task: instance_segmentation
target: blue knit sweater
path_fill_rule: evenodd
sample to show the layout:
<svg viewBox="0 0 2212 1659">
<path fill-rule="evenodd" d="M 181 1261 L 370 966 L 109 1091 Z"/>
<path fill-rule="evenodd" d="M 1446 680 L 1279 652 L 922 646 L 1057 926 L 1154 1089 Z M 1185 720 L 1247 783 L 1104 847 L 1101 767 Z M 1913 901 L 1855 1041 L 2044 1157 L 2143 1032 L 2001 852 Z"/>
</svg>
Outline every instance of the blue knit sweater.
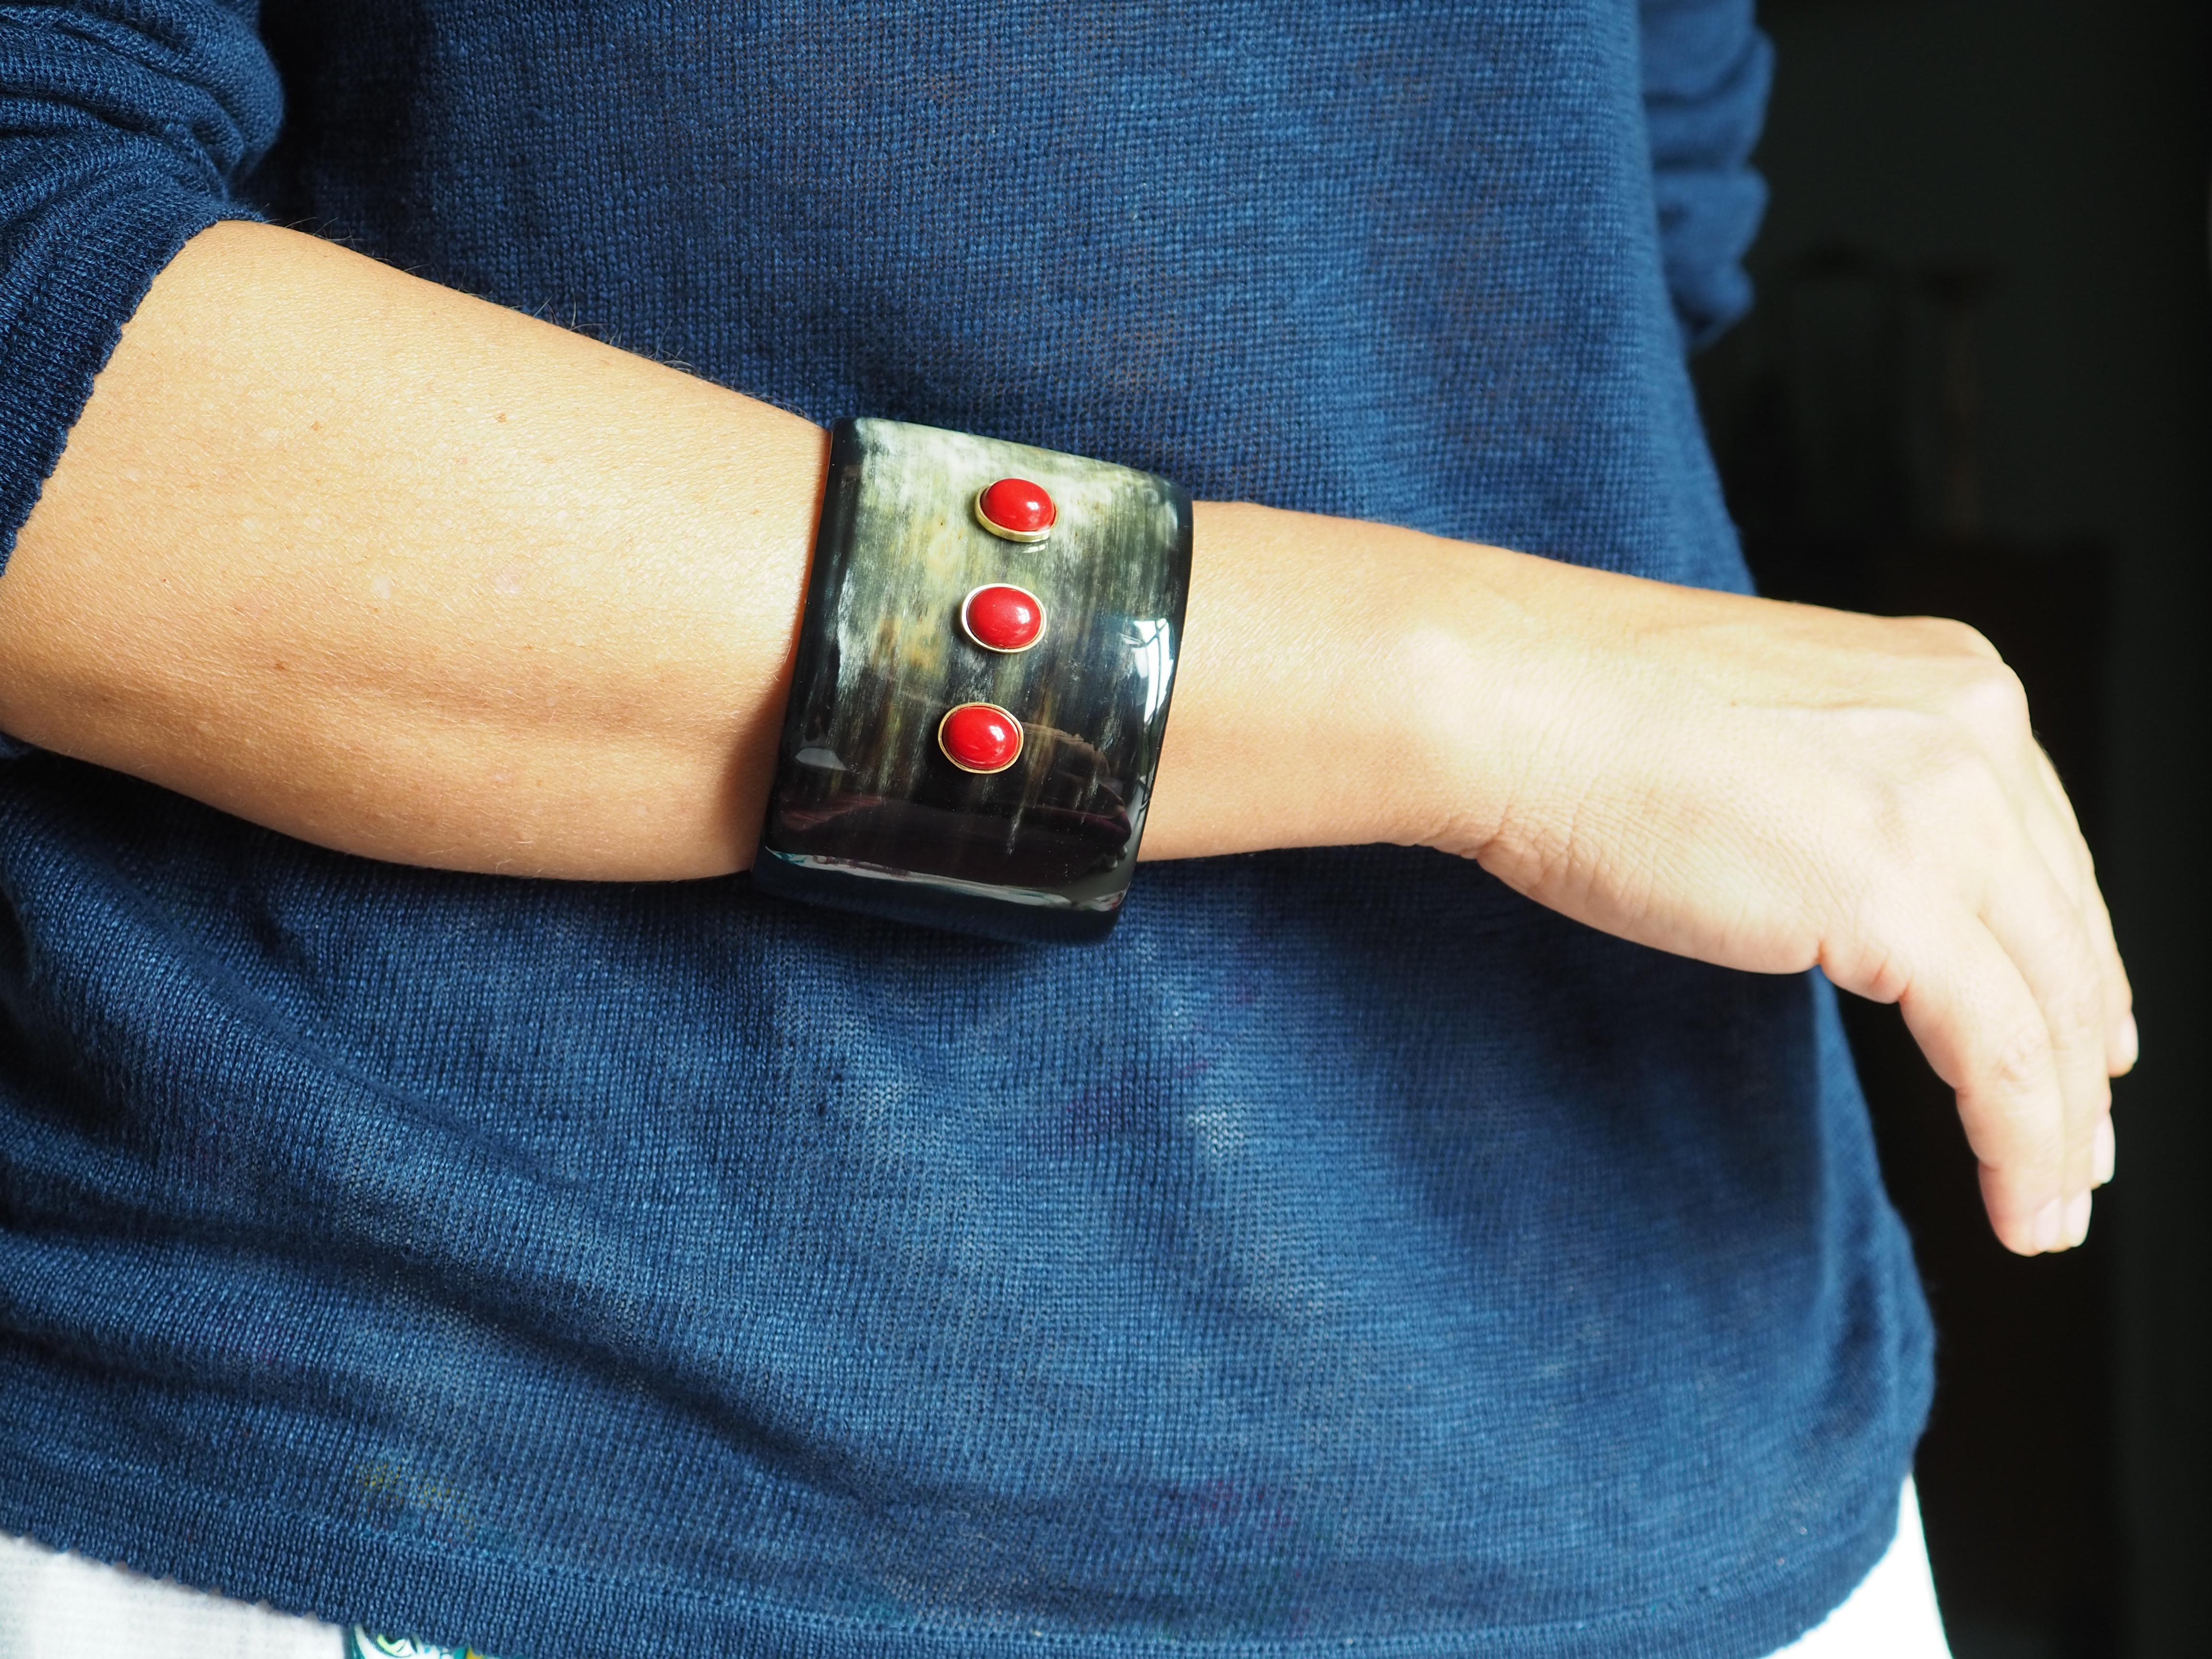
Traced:
<svg viewBox="0 0 2212 1659">
<path fill-rule="evenodd" d="M 1926 1317 L 1823 982 L 1720 972 L 1601 937 L 1519 900 L 1469 864 L 1402 849 L 1317 851 L 1147 868 L 1109 945 L 1085 952 L 1000 945 L 775 904 L 737 879 L 655 886 L 556 884 L 420 872 L 323 852 L 113 774 L 27 750 L 0 767 L 0 1528 L 242 1597 L 504 1655 L 1067 1659 L 1285 1656 L 1754 1656 L 1816 1622 L 1885 1547 L 1929 1385 Z M 823 418 L 860 411 L 965 428 L 1157 469 L 1205 494 L 1383 520 L 1688 583 L 1743 582 L 1687 387 L 1683 347 L 1739 310 L 1765 56 L 1741 0 L 1132 0 L 1124 4 L 760 0 L 90 0 L 0 8 L 0 532 L 27 513 L 123 319 L 180 241 L 217 217 L 259 213 Z"/>
</svg>

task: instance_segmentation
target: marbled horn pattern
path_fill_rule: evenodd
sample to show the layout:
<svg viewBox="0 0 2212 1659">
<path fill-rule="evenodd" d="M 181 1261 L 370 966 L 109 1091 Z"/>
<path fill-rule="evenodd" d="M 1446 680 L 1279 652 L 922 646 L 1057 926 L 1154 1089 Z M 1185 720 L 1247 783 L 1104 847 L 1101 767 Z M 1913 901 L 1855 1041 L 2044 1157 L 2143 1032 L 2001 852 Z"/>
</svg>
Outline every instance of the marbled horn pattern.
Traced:
<svg viewBox="0 0 2212 1659">
<path fill-rule="evenodd" d="M 890 421 L 859 419 L 837 426 L 776 780 L 754 879 L 772 892 L 916 921 L 1019 939 L 1100 938 L 1116 916 L 1134 862 L 1180 645 L 1190 553 L 1190 501 L 1180 488 L 1152 474 L 1029 447 Z M 998 703 L 1023 722 L 1024 748 L 1009 769 L 985 776 L 961 771 L 939 749 L 938 726 L 948 709 L 970 701 Z M 992 582 L 1014 583 L 1042 599 L 1048 620 L 1039 643 L 1018 655 L 985 651 L 962 632 L 959 609 L 969 591 Z M 1006 476 L 1041 483 L 1058 507 L 1050 538 L 1024 544 L 987 532 L 972 511 L 978 490 Z"/>
</svg>

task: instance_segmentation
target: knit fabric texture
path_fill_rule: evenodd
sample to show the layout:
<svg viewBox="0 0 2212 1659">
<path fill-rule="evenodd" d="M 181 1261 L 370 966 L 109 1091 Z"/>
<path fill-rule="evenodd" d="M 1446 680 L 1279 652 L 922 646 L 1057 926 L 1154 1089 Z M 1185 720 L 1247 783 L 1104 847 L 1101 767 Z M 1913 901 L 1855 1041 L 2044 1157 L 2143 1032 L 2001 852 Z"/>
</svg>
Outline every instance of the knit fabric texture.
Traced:
<svg viewBox="0 0 2212 1659">
<path fill-rule="evenodd" d="M 564 884 L 421 872 L 324 852 L 80 763 L 19 750 L 0 786 L 0 1528 L 283 1609 L 504 1656 L 999 1659 L 1760 1655 L 1818 1622 L 1882 1553 L 1929 1395 L 1929 1327 L 1824 981 L 1723 972 L 1611 939 L 1527 903 L 1469 864 L 1413 849 L 1340 848 L 1146 867 L 1110 942 L 1085 951 L 996 945 L 773 902 L 739 878 L 665 885 Z M 0 530 L 28 513 L 122 322 L 174 249 L 222 216 L 276 219 L 823 419 L 863 412 L 963 428 L 1159 471 L 1206 495 L 1381 520 L 1685 583 L 1745 583 L 1689 393 L 1683 350 L 1741 310 L 1765 54 L 1741 0 L 1182 0 L 1176 4 L 453 0 L 84 0 L 0 9 Z"/>
</svg>

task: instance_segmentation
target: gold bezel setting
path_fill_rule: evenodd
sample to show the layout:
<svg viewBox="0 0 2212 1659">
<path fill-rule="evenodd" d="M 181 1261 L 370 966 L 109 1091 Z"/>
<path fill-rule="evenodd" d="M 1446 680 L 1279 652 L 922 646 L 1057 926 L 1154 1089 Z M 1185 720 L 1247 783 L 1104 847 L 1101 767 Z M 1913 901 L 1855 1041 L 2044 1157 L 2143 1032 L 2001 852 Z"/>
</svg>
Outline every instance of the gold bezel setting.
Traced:
<svg viewBox="0 0 2212 1659">
<path fill-rule="evenodd" d="M 997 522 L 989 516 L 983 505 L 984 497 L 991 489 L 1005 479 L 994 479 L 977 490 L 972 502 L 973 514 L 979 525 L 994 536 L 1019 544 L 1032 544 L 1042 543 L 1048 539 L 1057 521 L 1057 503 L 1053 503 L 1054 513 L 1054 521 L 1036 531 L 1020 531 Z"/>
<path fill-rule="evenodd" d="M 970 590 L 963 601 L 959 613 L 960 625 L 964 635 L 978 647 L 1000 654 L 1018 654 L 1032 649 L 1044 636 L 1048 619 L 1048 609 L 1041 598 L 1030 590 L 1012 582 L 995 581 L 980 585 Z M 1004 588 L 1022 595 L 1036 607 L 1038 619 L 1036 634 L 1025 643 L 1012 647 L 993 645 L 978 635 L 970 622 L 970 607 L 977 595 L 995 588 Z"/>
<path fill-rule="evenodd" d="M 1026 746 L 1026 739 L 1021 721 L 1011 711 L 994 703 L 977 701 L 956 705 L 942 716 L 936 733 L 939 750 L 951 763 L 962 771 L 976 775 L 994 775 L 1011 769 L 1020 758 Z M 955 755 L 945 739 L 945 726 L 959 714 L 969 708 L 987 709 L 1005 718 L 1013 729 L 1016 738 L 1013 751 L 1002 764 L 991 767 L 978 767 L 968 764 Z"/>
</svg>

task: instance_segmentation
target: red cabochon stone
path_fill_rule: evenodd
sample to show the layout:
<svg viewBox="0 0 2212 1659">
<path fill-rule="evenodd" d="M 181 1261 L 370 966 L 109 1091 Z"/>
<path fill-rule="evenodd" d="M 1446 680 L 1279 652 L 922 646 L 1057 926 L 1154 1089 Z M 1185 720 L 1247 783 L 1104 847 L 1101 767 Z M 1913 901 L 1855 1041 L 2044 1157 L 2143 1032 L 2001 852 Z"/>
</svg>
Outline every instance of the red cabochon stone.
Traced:
<svg viewBox="0 0 2212 1659">
<path fill-rule="evenodd" d="M 1050 496 L 1041 486 L 1025 480 L 1007 477 L 991 484 L 981 494 L 980 507 L 983 516 L 994 526 L 1022 535 L 1035 535 L 1049 529 L 1055 521 L 1056 509 Z"/>
<path fill-rule="evenodd" d="M 963 623 L 969 633 L 981 646 L 1003 652 L 1017 652 L 1032 646 L 1042 633 L 1044 620 L 1042 606 L 1036 596 L 1016 586 L 1000 584 L 983 586 L 970 595 L 963 610 Z"/>
<path fill-rule="evenodd" d="M 1009 711 L 989 703 L 969 703 L 954 708 L 941 721 L 939 736 L 942 750 L 957 765 L 972 772 L 988 773 L 1001 771 L 1012 765 L 1020 753 L 1023 740 L 1021 725 Z"/>
</svg>

